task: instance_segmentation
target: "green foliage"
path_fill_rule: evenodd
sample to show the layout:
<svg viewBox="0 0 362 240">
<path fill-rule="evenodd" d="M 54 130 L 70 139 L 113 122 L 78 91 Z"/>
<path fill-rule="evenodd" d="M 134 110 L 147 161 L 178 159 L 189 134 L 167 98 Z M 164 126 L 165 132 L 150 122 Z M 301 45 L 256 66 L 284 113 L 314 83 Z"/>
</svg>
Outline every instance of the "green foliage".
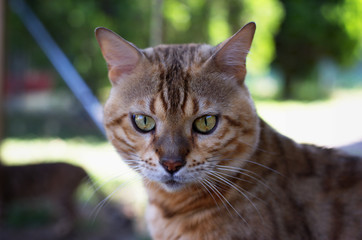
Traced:
<svg viewBox="0 0 362 240">
<path fill-rule="evenodd" d="M 281 0 L 285 9 L 286 16 L 276 37 L 277 57 L 274 62 L 275 66 L 279 68 L 284 77 L 284 83 L 283 98 L 289 98 L 293 97 L 292 92 L 293 84 L 300 79 L 304 79 L 315 70 L 317 63 L 324 59 L 331 59 L 341 64 L 346 63 L 350 63 L 356 60 L 357 52 L 361 51 L 362 29 L 362 16 L 360 0 L 324 0 L 312 1 L 290 0 Z M 350 20 L 353 15 L 353 21 Z"/>
<path fill-rule="evenodd" d="M 257 25 L 257 33 L 249 56 L 248 69 L 250 73 L 258 75 L 266 73 L 269 69 L 270 64 L 274 57 L 275 50 L 274 36 L 278 29 L 284 14 L 282 6 L 278 0 L 233 0 L 221 1 L 199 0 L 195 1 L 187 0 L 182 1 L 172 0 L 164 0 L 165 32 L 164 42 L 169 43 L 204 42 L 214 45 L 218 44 L 228 38 L 242 27 L 242 26 L 251 21 L 255 21 Z"/>
<path fill-rule="evenodd" d="M 164 28 L 163 43 L 176 43 L 199 42 L 208 42 L 209 37 L 208 24 L 210 20 L 210 8 L 212 8 L 209 0 L 199 0 L 195 1 L 189 0 L 180 1 L 172 0 L 164 0 L 163 14 L 164 16 Z"/>
<path fill-rule="evenodd" d="M 337 24 L 342 27 L 343 27 L 349 38 L 354 41 L 355 47 L 351 49 L 352 55 L 351 57 L 347 52 L 343 52 L 344 55 L 342 57 L 344 61 L 350 62 L 360 57 L 362 49 L 362 0 L 345 0 L 335 5 L 327 4 L 322 7 L 322 13 L 326 19 Z"/>
<path fill-rule="evenodd" d="M 233 34 L 230 28 L 230 26 L 227 20 L 229 15 L 230 17 L 232 12 L 228 12 L 228 9 L 227 9 L 229 1 L 216 1 L 209 7 L 211 7 L 211 11 L 210 15 L 211 15 L 210 21 L 208 26 L 205 26 L 208 28 L 210 40 L 209 43 L 213 45 L 216 45 L 230 37 Z M 239 27 L 239 28 L 245 25 L 241 23 Z M 239 12 L 238 15 L 240 14 Z"/>
<path fill-rule="evenodd" d="M 326 58 L 331 59 L 341 64 L 350 64 L 360 57 L 362 49 L 362 0 L 319 0 L 313 1 L 291 0 L 228 0 L 222 1 L 200 0 L 163 0 L 163 26 L 162 43 L 184 43 L 191 42 L 217 44 L 229 37 L 248 22 L 255 21 L 257 25 L 256 33 L 248 61 L 248 72 L 254 76 L 265 76 L 270 70 L 271 62 L 281 72 L 286 86 L 285 91 L 291 93 L 292 83 L 298 79 L 304 79 L 311 74 L 319 61 Z M 100 1 L 92 0 L 79 0 L 47 1 L 35 0 L 28 3 L 46 27 L 97 96 L 104 100 L 110 86 L 107 76 L 107 69 L 94 36 L 93 32 L 96 27 L 103 26 L 111 29 L 141 48 L 149 47 L 152 6 L 152 1 L 140 0 L 104 0 Z M 8 42 L 10 46 L 8 53 L 11 59 L 9 66 L 15 72 L 20 68 L 18 64 L 24 62 L 31 68 L 51 68 L 50 63 L 31 38 L 18 18 L 10 10 L 7 16 Z"/>
<path fill-rule="evenodd" d="M 279 0 L 244 0 L 244 7 L 242 13 L 243 19 L 247 19 L 247 21 L 255 21 L 257 25 L 257 29 L 256 34 L 254 38 L 253 45 L 250 54 L 250 61 L 248 61 L 248 67 L 249 73 L 256 75 L 264 74 L 269 70 L 271 62 L 274 60 L 275 54 L 275 42 L 274 37 L 277 32 L 284 17 L 284 10 Z"/>
<path fill-rule="evenodd" d="M 111 0 L 98 1 L 94 0 L 84 0 L 74 1 L 70 0 L 54 1 L 47 1 L 36 0 L 27 2 L 43 23 L 54 39 L 65 53 L 87 83 L 99 97 L 104 88 L 109 87 L 109 82 L 107 78 L 107 69 L 99 48 L 94 36 L 94 29 L 99 26 L 107 27 L 120 34 L 125 38 L 141 47 L 145 47 L 148 45 L 149 31 L 150 2 L 146 1 L 141 1 L 125 0 L 121 1 Z M 51 65 L 18 18 L 15 14 L 9 11 L 7 24 L 7 28 L 9 33 L 7 42 L 11 44 L 7 55 L 12 56 L 16 55 L 16 59 L 11 61 L 13 66 L 8 67 L 15 69 L 19 68 L 17 60 L 25 58 L 29 68 L 51 68 Z M 58 82 L 62 82 L 59 78 Z"/>
</svg>

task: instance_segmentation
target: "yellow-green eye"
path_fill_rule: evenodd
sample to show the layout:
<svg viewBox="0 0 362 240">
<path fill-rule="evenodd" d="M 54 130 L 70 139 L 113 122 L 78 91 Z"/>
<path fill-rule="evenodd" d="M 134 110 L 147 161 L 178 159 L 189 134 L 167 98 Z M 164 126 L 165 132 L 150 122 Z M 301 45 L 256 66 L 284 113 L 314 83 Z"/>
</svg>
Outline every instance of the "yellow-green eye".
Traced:
<svg viewBox="0 0 362 240">
<path fill-rule="evenodd" d="M 217 122 L 217 117 L 212 115 L 206 115 L 196 119 L 193 124 L 194 131 L 204 134 L 210 133 L 215 127 Z"/>
<path fill-rule="evenodd" d="M 133 116 L 133 120 L 135 125 L 137 129 L 143 132 L 148 132 L 154 129 L 155 127 L 155 120 L 152 118 L 148 116 L 140 114 L 136 114 L 134 115 Z"/>
</svg>

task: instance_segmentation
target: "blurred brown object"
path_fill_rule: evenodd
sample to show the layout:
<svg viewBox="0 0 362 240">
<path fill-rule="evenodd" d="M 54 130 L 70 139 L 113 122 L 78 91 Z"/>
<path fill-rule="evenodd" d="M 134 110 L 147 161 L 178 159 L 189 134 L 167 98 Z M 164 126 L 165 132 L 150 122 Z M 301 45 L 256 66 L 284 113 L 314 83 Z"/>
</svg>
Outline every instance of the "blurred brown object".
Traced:
<svg viewBox="0 0 362 240">
<path fill-rule="evenodd" d="M 93 185 L 85 172 L 82 168 L 65 163 L 46 163 L 39 164 L 16 166 L 5 166 L 0 164 L 0 240 L 7 240 L 99 240 L 103 239 L 112 240 L 137 240 L 140 236 L 135 232 L 134 225 L 134 219 L 126 214 L 123 206 L 119 203 L 108 203 L 103 206 L 103 201 L 97 202 L 107 198 L 98 189 L 94 192 L 96 200 L 95 206 L 89 202 L 81 207 L 79 199 L 75 199 L 75 194 L 78 187 L 82 182 Z M 101 210 L 97 212 L 99 206 Z M 97 211 L 96 215 L 92 215 Z"/>
<path fill-rule="evenodd" d="M 54 235 L 65 235 L 72 231 L 77 215 L 74 196 L 77 189 L 83 180 L 88 180 L 88 175 L 82 168 L 65 163 L 44 163 L 42 164 L 37 164 L 17 166 L 8 166 L 0 165 L 0 208 L 1 220 L 6 224 L 15 212 L 19 212 L 19 210 L 13 210 L 20 208 L 20 212 L 32 211 L 36 213 L 46 213 L 45 219 L 51 223 L 50 228 Z"/>
</svg>

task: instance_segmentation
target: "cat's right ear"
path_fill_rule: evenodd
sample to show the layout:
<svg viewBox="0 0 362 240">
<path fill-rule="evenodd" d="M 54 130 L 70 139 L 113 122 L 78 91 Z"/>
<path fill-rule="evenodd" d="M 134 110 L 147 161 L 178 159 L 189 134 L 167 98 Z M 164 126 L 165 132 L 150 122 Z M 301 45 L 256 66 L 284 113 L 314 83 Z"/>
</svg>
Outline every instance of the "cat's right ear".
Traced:
<svg viewBox="0 0 362 240">
<path fill-rule="evenodd" d="M 136 67 L 140 61 L 142 54 L 140 50 L 132 44 L 121 37 L 112 31 L 106 28 L 102 27 L 97 27 L 95 31 L 96 38 L 100 46 L 103 55 L 107 63 L 108 67 L 108 71 L 109 78 L 112 84 L 115 84 L 119 81 L 126 75 L 130 74 Z"/>
<path fill-rule="evenodd" d="M 246 71 L 246 58 L 250 48 L 254 35 L 256 27 L 255 22 L 251 22 L 247 24 L 234 35 L 217 46 L 215 54 L 211 57 L 211 61 L 220 71 L 230 73 L 235 76 L 243 82 L 245 77 Z"/>
</svg>

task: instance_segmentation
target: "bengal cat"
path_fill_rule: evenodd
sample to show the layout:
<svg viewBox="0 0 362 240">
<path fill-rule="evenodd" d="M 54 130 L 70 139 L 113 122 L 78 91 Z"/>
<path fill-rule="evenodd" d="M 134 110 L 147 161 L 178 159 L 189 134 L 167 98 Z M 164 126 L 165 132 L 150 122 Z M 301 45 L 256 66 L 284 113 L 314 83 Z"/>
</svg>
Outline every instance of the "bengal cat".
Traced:
<svg viewBox="0 0 362 240">
<path fill-rule="evenodd" d="M 203 44 L 162 45 L 142 50 L 105 28 L 97 28 L 95 33 L 108 67 L 112 88 L 104 109 L 105 125 L 109 140 L 127 163 L 143 176 L 148 195 L 147 221 L 152 238 L 157 239 L 337 239 L 362 239 L 362 162 L 360 158 L 346 155 L 336 150 L 299 144 L 277 132 L 259 117 L 244 81 L 246 73 L 245 62 L 255 31 L 255 23 L 249 23 L 233 36 L 215 47 Z"/>
</svg>

